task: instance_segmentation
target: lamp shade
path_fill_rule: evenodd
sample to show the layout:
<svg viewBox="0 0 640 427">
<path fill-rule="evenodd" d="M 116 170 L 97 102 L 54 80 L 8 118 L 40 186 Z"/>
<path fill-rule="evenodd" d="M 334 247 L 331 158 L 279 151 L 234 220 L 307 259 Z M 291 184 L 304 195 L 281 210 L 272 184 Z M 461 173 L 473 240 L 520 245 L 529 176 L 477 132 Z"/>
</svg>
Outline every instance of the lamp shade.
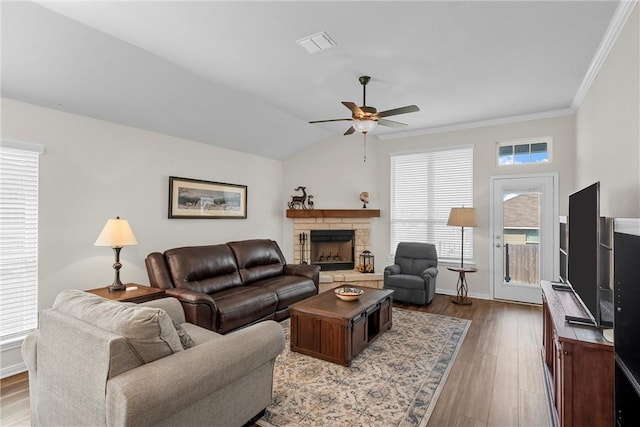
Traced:
<svg viewBox="0 0 640 427">
<path fill-rule="evenodd" d="M 463 208 L 451 208 L 447 224 L 449 226 L 474 227 L 478 226 L 475 210 L 474 208 Z"/>
<path fill-rule="evenodd" d="M 365 134 L 371 131 L 377 127 L 377 121 L 373 120 L 361 120 L 353 119 L 352 124 L 353 128 L 357 131 Z"/>
<path fill-rule="evenodd" d="M 116 219 L 109 219 L 102 230 L 94 244 L 96 246 L 100 246 L 121 247 L 135 245 L 138 243 L 134 234 L 127 221 L 116 217 Z"/>
</svg>

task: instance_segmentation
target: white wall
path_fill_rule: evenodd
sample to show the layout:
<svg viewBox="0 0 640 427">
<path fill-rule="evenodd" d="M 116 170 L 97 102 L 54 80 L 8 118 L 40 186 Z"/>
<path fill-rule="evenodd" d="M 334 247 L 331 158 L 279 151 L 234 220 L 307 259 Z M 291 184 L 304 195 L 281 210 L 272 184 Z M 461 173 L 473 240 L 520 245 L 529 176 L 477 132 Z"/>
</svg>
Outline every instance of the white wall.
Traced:
<svg viewBox="0 0 640 427">
<path fill-rule="evenodd" d="M 576 116 L 576 190 L 600 180 L 601 191 L 600 208 L 602 215 L 614 217 L 640 217 L 640 41 L 640 32 L 639 27 L 640 7 L 636 4 L 635 8 L 628 19 L 613 47 L 583 100 Z"/>
<path fill-rule="evenodd" d="M 574 186 L 575 123 L 573 115 L 554 118 L 536 120 L 436 134 L 417 136 L 391 140 L 380 140 L 372 136 L 368 137 L 367 164 L 362 161 L 362 135 L 336 137 L 284 160 L 284 198 L 289 199 L 293 189 L 299 185 L 306 186 L 308 194 L 313 194 L 316 208 L 336 209 L 361 208 L 357 195 L 362 191 L 369 191 L 371 198 L 370 208 L 380 208 L 382 216 L 372 222 L 372 251 L 376 258 L 376 270 L 381 271 L 387 265 L 391 264 L 389 235 L 390 153 L 416 151 L 467 145 L 474 145 L 474 205 L 477 210 L 479 225 L 474 231 L 474 253 L 479 273 L 469 277 L 469 294 L 473 296 L 490 297 L 489 239 L 489 176 L 505 174 L 551 172 L 559 172 L 560 213 L 567 215 L 567 194 Z M 531 165 L 516 167 L 496 167 L 496 141 L 552 135 L 553 139 L 553 161 L 549 164 Z M 437 283 L 438 292 L 454 294 L 457 276 L 441 267 Z M 293 220 L 284 220 L 283 247 L 286 255 L 292 253 Z"/>
<path fill-rule="evenodd" d="M 128 220 L 138 240 L 139 245 L 123 248 L 121 255 L 123 281 L 149 284 L 143 260 L 151 251 L 161 251 L 178 246 L 221 243 L 248 238 L 271 238 L 279 241 L 282 235 L 282 162 L 127 127 L 2 98 L 2 139 L 39 143 L 45 146 L 40 165 L 39 268 L 39 305 L 40 309 L 50 307 L 59 292 L 66 289 L 88 289 L 109 285 L 113 280 L 113 253 L 110 248 L 92 246 L 107 219 L 119 216 Z M 168 176 L 175 176 L 248 185 L 248 219 L 168 219 Z M 2 352 L 1 368 L 5 370 L 21 362 L 18 348 Z"/>
</svg>

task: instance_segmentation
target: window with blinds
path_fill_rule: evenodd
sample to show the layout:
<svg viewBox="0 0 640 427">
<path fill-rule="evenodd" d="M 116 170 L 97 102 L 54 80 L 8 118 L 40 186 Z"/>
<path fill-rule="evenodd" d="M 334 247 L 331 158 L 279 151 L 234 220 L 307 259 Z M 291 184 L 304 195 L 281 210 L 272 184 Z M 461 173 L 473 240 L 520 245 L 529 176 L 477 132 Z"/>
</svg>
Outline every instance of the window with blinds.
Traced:
<svg viewBox="0 0 640 427">
<path fill-rule="evenodd" d="M 391 253 L 394 253 L 398 243 L 403 241 L 431 243 L 435 244 L 440 262 L 459 262 L 461 254 L 461 227 L 446 226 L 451 207 L 473 207 L 473 147 L 460 148 L 418 153 L 391 155 Z M 464 239 L 464 252 L 465 262 L 473 262 L 473 228 L 465 228 Z"/>
<path fill-rule="evenodd" d="M 1 142 L 0 146 L 0 345 L 3 349 L 19 344 L 24 336 L 37 327 L 38 253 L 38 186 L 39 156 L 44 147 L 34 144 Z"/>
</svg>

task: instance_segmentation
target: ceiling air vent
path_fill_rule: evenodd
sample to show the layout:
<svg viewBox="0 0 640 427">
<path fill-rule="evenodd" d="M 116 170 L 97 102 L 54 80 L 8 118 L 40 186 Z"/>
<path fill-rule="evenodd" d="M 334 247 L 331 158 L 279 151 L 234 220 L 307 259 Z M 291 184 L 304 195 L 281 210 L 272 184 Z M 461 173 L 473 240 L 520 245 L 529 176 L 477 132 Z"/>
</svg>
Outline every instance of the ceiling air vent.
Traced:
<svg viewBox="0 0 640 427">
<path fill-rule="evenodd" d="M 330 48 L 336 46 L 336 43 L 332 40 L 330 36 L 323 31 L 319 33 L 297 40 L 297 43 L 301 45 L 308 53 L 313 53 Z"/>
</svg>

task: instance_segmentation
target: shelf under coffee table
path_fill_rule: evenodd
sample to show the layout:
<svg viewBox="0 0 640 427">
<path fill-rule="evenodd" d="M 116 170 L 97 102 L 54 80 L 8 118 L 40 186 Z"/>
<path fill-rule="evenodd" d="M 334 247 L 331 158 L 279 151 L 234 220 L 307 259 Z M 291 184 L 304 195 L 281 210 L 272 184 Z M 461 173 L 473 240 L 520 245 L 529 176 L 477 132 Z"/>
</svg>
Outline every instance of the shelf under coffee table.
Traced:
<svg viewBox="0 0 640 427">
<path fill-rule="evenodd" d="M 392 326 L 392 290 L 384 290 L 362 287 L 358 287 L 365 292 L 355 301 L 343 301 L 337 298 L 332 290 L 317 295 L 290 306 L 291 340 L 291 350 L 321 359 L 346 366 L 350 366 L 351 361 L 373 341 Z"/>
</svg>

